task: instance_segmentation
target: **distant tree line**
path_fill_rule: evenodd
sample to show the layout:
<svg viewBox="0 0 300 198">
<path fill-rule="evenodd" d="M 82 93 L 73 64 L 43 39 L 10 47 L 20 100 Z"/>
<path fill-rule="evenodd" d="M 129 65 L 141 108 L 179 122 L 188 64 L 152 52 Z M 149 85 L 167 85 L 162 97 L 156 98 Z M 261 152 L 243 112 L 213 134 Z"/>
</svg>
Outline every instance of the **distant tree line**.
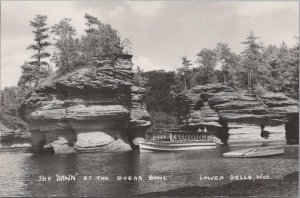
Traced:
<svg viewBox="0 0 300 198">
<path fill-rule="evenodd" d="M 21 130 L 22 132 L 26 132 L 27 130 L 27 125 L 18 115 L 19 98 L 18 93 L 18 87 L 7 87 L 0 91 L 1 96 L 0 99 L 0 123 L 4 124 L 7 128 L 14 130 Z"/>
<path fill-rule="evenodd" d="M 173 86 L 178 84 L 178 80 L 175 72 L 173 71 L 167 72 L 163 70 L 157 70 L 145 72 L 138 66 L 137 66 L 134 77 L 133 82 L 134 85 L 139 86 L 146 88 L 146 93 L 145 102 L 147 106 L 147 110 L 149 111 L 152 124 L 152 127 L 162 129 L 167 127 L 176 128 L 177 126 L 177 118 L 176 114 L 177 110 L 176 101 L 174 97 L 170 94 L 173 90 Z"/>
<path fill-rule="evenodd" d="M 298 99 L 299 87 L 298 79 L 299 73 L 299 42 L 294 46 L 289 48 L 283 41 L 279 47 L 275 45 L 264 46 L 261 42 L 258 42 L 259 37 L 255 36 L 253 32 L 250 33 L 242 43 L 244 46 L 244 50 L 239 54 L 234 53 L 226 43 L 218 43 L 215 49 L 211 49 L 203 48 L 197 55 L 197 60 L 194 65 L 187 57 L 182 57 L 182 67 L 178 68 L 176 75 L 178 79 L 179 79 L 183 89 L 186 90 L 197 85 L 203 85 L 209 83 L 224 83 L 237 89 L 244 89 L 251 93 L 267 90 L 277 92 L 282 92 L 294 98 Z"/>
<path fill-rule="evenodd" d="M 265 46 L 260 42 L 258 37 L 251 32 L 241 44 L 244 46 L 244 50 L 239 54 L 234 53 L 226 43 L 218 43 L 214 49 L 203 48 L 197 55 L 197 60 L 194 62 L 187 57 L 182 57 L 182 66 L 173 72 L 168 72 L 161 70 L 145 72 L 138 66 L 135 72 L 134 80 L 134 84 L 140 86 L 147 88 L 147 93 L 146 102 L 149 111 L 162 112 L 175 115 L 176 109 L 176 103 L 171 93 L 183 92 L 197 85 L 204 85 L 210 83 L 224 83 L 237 90 L 245 90 L 251 93 L 258 95 L 265 91 L 282 92 L 291 97 L 298 99 L 299 89 L 298 77 L 299 75 L 299 42 L 294 46 L 290 48 L 283 42 L 279 46 L 273 45 Z"/>
</svg>

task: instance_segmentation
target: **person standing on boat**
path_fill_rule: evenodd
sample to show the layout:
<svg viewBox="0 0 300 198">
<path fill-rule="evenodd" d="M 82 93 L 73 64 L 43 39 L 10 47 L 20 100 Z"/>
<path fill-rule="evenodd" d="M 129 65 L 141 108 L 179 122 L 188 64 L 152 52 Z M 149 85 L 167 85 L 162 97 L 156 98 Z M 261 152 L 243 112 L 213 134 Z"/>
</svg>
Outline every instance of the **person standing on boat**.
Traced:
<svg viewBox="0 0 300 198">
<path fill-rule="evenodd" d="M 207 133 L 208 132 L 205 126 L 204 129 L 201 129 L 199 126 L 199 130 L 198 128 L 197 132 Z"/>
</svg>

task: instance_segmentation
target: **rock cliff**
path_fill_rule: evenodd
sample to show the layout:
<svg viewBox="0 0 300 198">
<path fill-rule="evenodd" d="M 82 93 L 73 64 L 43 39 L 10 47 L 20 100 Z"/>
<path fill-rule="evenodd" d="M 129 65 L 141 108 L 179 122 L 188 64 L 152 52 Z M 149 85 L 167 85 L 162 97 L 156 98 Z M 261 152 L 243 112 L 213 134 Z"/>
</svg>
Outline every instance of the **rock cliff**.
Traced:
<svg viewBox="0 0 300 198">
<path fill-rule="evenodd" d="M 131 115 L 129 125 L 127 129 L 127 131 L 132 148 L 137 149 L 138 149 L 139 141 L 145 138 L 145 134 L 147 129 L 149 128 L 151 124 L 150 120 L 150 116 L 146 108 L 145 99 L 146 89 L 142 88 L 143 87 L 132 86 L 131 89 L 131 104 L 132 102 L 131 111 Z"/>
<path fill-rule="evenodd" d="M 78 69 L 70 73 L 64 74 L 57 73 L 47 79 L 38 86 L 22 103 L 19 110 L 21 117 L 28 123 L 31 132 L 33 151 L 38 152 L 43 151 L 45 146 L 53 148 L 56 153 L 63 152 L 73 152 L 73 150 L 78 152 L 125 151 L 131 150 L 129 140 L 135 139 L 136 132 L 131 133 L 128 127 L 142 127 L 143 129 L 149 125 L 146 120 L 143 127 L 143 116 L 139 118 L 135 116 L 135 111 L 139 111 L 134 100 L 131 104 L 131 99 L 137 97 L 132 90 L 132 85 L 131 81 L 133 76 L 131 59 L 132 55 L 123 55 L 113 60 L 93 60 L 91 67 Z M 139 110 L 146 114 L 145 109 Z M 132 112 L 131 114 L 131 107 L 133 104 Z"/>
<path fill-rule="evenodd" d="M 178 106 L 180 106 L 179 112 L 179 121 L 182 128 L 188 128 L 194 130 L 197 128 L 205 127 L 217 133 L 223 130 L 229 130 L 228 125 L 238 124 L 241 125 L 256 125 L 262 127 L 262 129 L 266 126 L 273 126 L 287 123 L 289 114 L 298 114 L 298 102 L 280 93 L 267 92 L 259 94 L 248 94 L 245 92 L 238 92 L 223 84 L 207 84 L 209 85 L 196 86 L 184 94 L 177 95 Z"/>
</svg>

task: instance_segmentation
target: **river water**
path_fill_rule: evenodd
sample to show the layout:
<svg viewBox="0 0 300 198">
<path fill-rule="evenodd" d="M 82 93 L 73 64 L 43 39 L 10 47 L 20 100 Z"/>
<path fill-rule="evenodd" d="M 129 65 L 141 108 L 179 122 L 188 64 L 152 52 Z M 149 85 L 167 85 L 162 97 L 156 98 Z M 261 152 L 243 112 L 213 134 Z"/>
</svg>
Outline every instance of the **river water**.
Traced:
<svg viewBox="0 0 300 198">
<path fill-rule="evenodd" d="M 285 145 L 285 155 L 270 157 L 272 158 L 257 158 L 253 159 L 249 158 L 223 158 L 222 153 L 243 148 L 247 148 L 259 145 L 262 143 L 252 144 L 239 143 L 228 146 L 221 146 L 215 149 L 196 151 L 161 153 L 141 153 L 137 152 L 119 153 L 64 154 L 50 155 L 42 155 L 18 152 L 0 152 L 0 196 L 31 196 L 35 197 L 48 196 L 91 196 L 128 197 L 149 192 L 153 192 L 164 191 L 180 187 L 191 186 L 216 186 L 231 182 L 230 176 L 236 176 L 239 178 L 244 178 L 250 176 L 255 177 L 262 174 L 265 178 L 278 179 L 291 172 L 298 171 L 298 146 L 289 146 Z M 200 174 L 203 179 L 206 176 L 222 176 L 225 178 L 220 181 L 215 181 L 200 179 Z M 73 175 L 76 181 L 57 181 L 57 179 L 62 179 L 63 174 L 64 176 Z M 51 181 L 40 181 L 40 176 L 51 177 Z M 149 180 L 149 176 L 161 176 L 159 178 L 164 180 Z M 131 180 L 125 180 L 126 176 L 131 176 L 136 179 L 143 179 L 139 181 Z M 118 181 L 122 176 L 122 180 Z"/>
</svg>

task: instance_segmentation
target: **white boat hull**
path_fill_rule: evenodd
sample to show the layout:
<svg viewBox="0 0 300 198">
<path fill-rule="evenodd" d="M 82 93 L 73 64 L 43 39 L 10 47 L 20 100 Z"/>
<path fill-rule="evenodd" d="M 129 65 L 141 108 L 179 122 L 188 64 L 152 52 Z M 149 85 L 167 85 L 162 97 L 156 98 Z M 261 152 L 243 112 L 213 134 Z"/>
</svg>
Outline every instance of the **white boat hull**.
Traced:
<svg viewBox="0 0 300 198">
<path fill-rule="evenodd" d="M 198 142 L 188 143 L 175 143 L 155 142 L 151 142 L 141 141 L 139 144 L 141 153 L 142 152 L 161 151 L 179 151 L 192 150 L 196 150 L 209 149 L 216 148 L 216 143 L 214 142 L 202 142 L 196 143 Z"/>
<path fill-rule="evenodd" d="M 284 148 L 266 147 L 262 147 L 260 148 L 256 148 L 239 150 L 226 153 L 223 154 L 224 157 L 241 158 L 246 158 L 263 157 L 267 157 L 271 156 L 280 155 L 284 154 Z"/>
</svg>

